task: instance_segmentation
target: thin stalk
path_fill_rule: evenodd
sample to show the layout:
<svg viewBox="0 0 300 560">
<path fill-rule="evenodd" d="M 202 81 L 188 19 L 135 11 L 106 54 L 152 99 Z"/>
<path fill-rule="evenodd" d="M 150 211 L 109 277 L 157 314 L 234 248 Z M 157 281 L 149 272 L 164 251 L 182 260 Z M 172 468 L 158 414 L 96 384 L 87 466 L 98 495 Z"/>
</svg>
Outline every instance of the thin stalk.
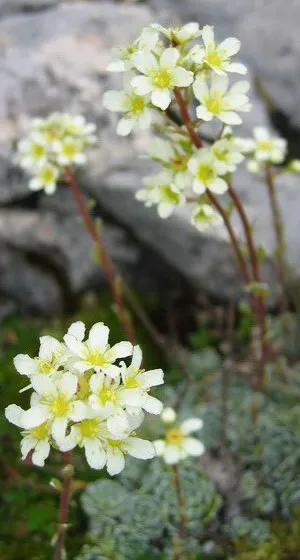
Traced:
<svg viewBox="0 0 300 560">
<path fill-rule="evenodd" d="M 284 231 L 284 227 L 276 190 L 274 182 L 274 177 L 270 166 L 266 164 L 265 173 L 265 180 L 269 197 L 272 215 L 273 225 L 276 241 L 276 248 L 275 252 L 278 269 L 278 278 L 280 293 L 279 298 L 280 310 L 282 314 L 286 313 L 288 309 L 288 305 L 285 291 L 286 279 L 285 246 Z"/>
<path fill-rule="evenodd" d="M 72 456 L 71 452 L 65 452 L 64 455 L 64 463 L 63 486 L 60 497 L 59 515 L 58 520 L 57 535 L 56 539 L 55 546 L 54 560 L 64 560 L 64 548 L 68 517 L 69 506 L 72 492 L 72 479 L 73 477 Z"/>
<path fill-rule="evenodd" d="M 128 339 L 133 343 L 135 342 L 135 334 L 127 312 L 123 300 L 121 292 L 120 280 L 115 270 L 112 262 L 106 249 L 102 239 L 89 212 L 82 194 L 73 173 L 71 169 L 67 167 L 65 170 L 65 178 L 70 187 L 76 201 L 85 226 L 87 231 L 93 240 L 99 252 L 100 260 L 110 287 L 113 299 L 116 305 L 117 312 L 120 323 Z"/>
<path fill-rule="evenodd" d="M 220 214 L 223 220 L 229 236 L 243 279 L 244 283 L 249 283 L 251 279 L 244 256 L 240 247 L 239 242 L 231 225 L 228 215 L 216 197 L 207 188 L 206 194 L 212 204 Z M 182 120 L 185 125 L 187 130 L 194 145 L 198 148 L 202 148 L 202 140 L 195 132 L 192 121 L 189 114 L 188 108 L 183 98 L 179 89 L 175 87 L 174 92 L 175 98 L 178 104 L 180 115 Z"/>
<path fill-rule="evenodd" d="M 178 533 L 178 537 L 179 543 L 183 543 L 186 533 L 186 527 L 185 508 L 184 499 L 181 487 L 179 469 L 177 464 L 172 465 L 173 481 L 175 489 L 178 506 L 179 520 Z M 180 544 L 179 546 L 179 551 L 176 550 L 173 556 L 173 560 L 180 559 Z"/>
<path fill-rule="evenodd" d="M 249 254 L 254 281 L 260 284 L 261 280 L 260 266 L 253 238 L 252 229 L 243 205 L 239 196 L 233 187 L 230 178 L 228 181 L 228 193 L 239 215 L 243 227 Z M 266 331 L 266 311 L 265 302 L 263 296 L 255 296 L 256 306 L 256 313 L 259 330 L 260 356 L 258 362 L 258 372 L 255 380 L 254 381 L 254 388 L 259 391 L 262 391 L 264 386 L 264 371 L 267 354 Z"/>
<path fill-rule="evenodd" d="M 255 381 L 255 388 L 262 391 L 264 383 L 264 368 L 267 349 L 265 339 L 265 304 L 262 297 L 256 297 L 251 299 L 258 302 L 254 305 L 254 309 L 259 327 L 260 347 L 260 354 L 258 368 L 258 375 Z M 260 282 L 260 277 L 259 264 L 252 236 L 251 227 L 241 202 L 234 190 L 229 181 L 229 193 L 236 208 L 240 216 L 244 229 L 248 247 L 253 277 L 256 282 Z M 224 224 L 227 230 L 240 267 L 244 282 L 247 284 L 251 279 L 251 274 L 249 275 L 246 261 L 240 248 L 239 243 L 228 217 L 222 206 L 214 195 L 207 189 L 206 194 L 212 204 L 218 211 L 224 220 Z M 202 141 L 195 131 L 189 113 L 188 108 L 183 98 L 179 89 L 175 87 L 174 93 L 178 106 L 181 118 L 187 130 L 194 145 L 198 148 L 202 148 Z"/>
</svg>

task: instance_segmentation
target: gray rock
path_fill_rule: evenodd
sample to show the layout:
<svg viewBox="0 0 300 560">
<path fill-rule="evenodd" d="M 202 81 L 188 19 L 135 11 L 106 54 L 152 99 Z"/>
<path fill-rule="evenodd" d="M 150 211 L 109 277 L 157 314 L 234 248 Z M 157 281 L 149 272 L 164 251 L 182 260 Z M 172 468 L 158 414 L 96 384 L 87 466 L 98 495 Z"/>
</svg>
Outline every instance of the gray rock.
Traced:
<svg viewBox="0 0 300 560">
<path fill-rule="evenodd" d="M 65 110 L 82 113 L 99 126 L 100 142 L 91 152 L 89 165 L 80 177 L 81 185 L 99 204 L 117 225 L 106 229 L 106 242 L 119 265 L 125 270 L 138 271 L 139 277 L 144 273 L 138 267 L 141 257 L 137 244 L 121 231 L 122 227 L 131 232 L 139 243 L 157 255 L 157 260 L 165 263 L 193 286 L 221 299 L 228 299 L 241 293 L 241 287 L 224 231 L 215 229 L 203 236 L 191 227 L 185 210 L 165 221 L 161 220 L 154 209 L 147 209 L 134 199 L 134 193 L 152 166 L 146 161 L 137 159 L 138 154 L 146 151 L 149 140 L 148 133 L 124 139 L 117 137 L 115 130 L 116 116 L 104 110 L 101 99 L 104 91 L 121 84 L 120 76 L 108 76 L 106 69 L 110 48 L 126 43 L 137 36 L 143 26 L 155 18 L 147 6 L 84 2 L 72 4 L 63 4 L 46 12 L 8 17 L 0 21 L 0 35 L 3 44 L 2 85 L 0 96 L 0 111 L 3 134 L 3 180 L 0 186 L 0 201 L 3 205 L 16 203 L 29 196 L 25 178 L 17 175 L 12 187 L 10 170 L 13 165 L 13 147 L 29 119 L 34 116 L 49 114 L 52 110 Z M 90 258 L 90 240 L 76 217 L 76 210 L 67 190 L 62 189 L 52 198 L 39 196 L 36 210 L 3 209 L 0 214 L 0 239 L 7 248 L 45 260 L 48 266 L 74 295 L 99 283 L 99 271 Z M 267 204 L 261 200 L 262 187 L 252 177 L 242 172 L 237 179 L 251 216 L 261 218 L 256 230 L 258 241 L 271 249 L 271 237 Z M 226 14 L 224 1 L 207 1 L 198 5 L 200 23 L 213 23 L 210 19 L 214 9 L 219 25 L 218 34 L 225 36 L 221 31 L 233 21 L 238 26 L 243 11 L 237 2 L 229 5 Z M 255 124 L 266 124 L 266 115 L 263 106 L 254 95 L 254 111 L 245 116 L 245 122 L 240 134 L 249 134 Z M 288 234 L 292 262 L 299 264 L 295 230 Z M 265 279 L 272 280 L 275 271 L 268 260 L 265 267 Z M 197 12 L 185 13 L 186 19 L 196 18 Z M 188 5 L 196 8 L 196 2 L 189 0 Z M 165 7 L 171 5 L 164 0 Z M 289 213 L 289 202 L 285 210 Z"/>
<path fill-rule="evenodd" d="M 31 12 L 48 9 L 58 4 L 62 0 L 0 0 L 0 18 L 6 17 L 8 15 L 13 13 L 24 12 Z"/>
<path fill-rule="evenodd" d="M 63 313 L 64 303 L 61 290 L 55 278 L 49 271 L 46 271 L 36 264 L 22 252 L 14 251 L 8 248 L 0 241 L 0 295 L 8 302 L 12 301 L 17 304 L 20 309 L 34 313 L 51 315 Z"/>
</svg>

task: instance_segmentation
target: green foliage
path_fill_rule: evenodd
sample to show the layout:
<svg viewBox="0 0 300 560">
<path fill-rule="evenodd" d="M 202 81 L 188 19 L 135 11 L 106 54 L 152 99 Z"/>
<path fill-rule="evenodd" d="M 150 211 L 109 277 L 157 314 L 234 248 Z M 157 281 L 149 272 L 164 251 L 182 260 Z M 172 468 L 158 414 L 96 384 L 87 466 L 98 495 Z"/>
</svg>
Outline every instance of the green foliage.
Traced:
<svg viewBox="0 0 300 560">
<path fill-rule="evenodd" d="M 90 520 L 90 534 L 91 544 L 85 546 L 79 560 L 90 560 L 94 558 L 129 560 L 147 553 L 147 558 L 170 558 L 178 537 L 179 518 L 177 501 L 171 469 L 163 465 L 160 460 L 155 460 L 144 465 L 128 459 L 127 468 L 122 475 L 121 482 L 107 480 L 103 480 L 90 484 L 82 496 L 82 504 Z M 188 536 L 182 552 L 185 559 L 194 558 L 200 547 L 198 538 L 202 531 L 215 519 L 222 501 L 213 486 L 197 469 L 194 462 L 186 462 L 180 470 L 180 474 L 185 506 L 185 511 Z"/>
<path fill-rule="evenodd" d="M 270 537 L 266 542 L 262 542 L 259 546 L 253 546 L 249 541 L 242 538 L 235 541 L 235 553 L 231 558 L 234 560 L 296 560 L 299 558 L 300 544 L 300 520 L 288 523 L 278 522 L 272 523 Z"/>
</svg>

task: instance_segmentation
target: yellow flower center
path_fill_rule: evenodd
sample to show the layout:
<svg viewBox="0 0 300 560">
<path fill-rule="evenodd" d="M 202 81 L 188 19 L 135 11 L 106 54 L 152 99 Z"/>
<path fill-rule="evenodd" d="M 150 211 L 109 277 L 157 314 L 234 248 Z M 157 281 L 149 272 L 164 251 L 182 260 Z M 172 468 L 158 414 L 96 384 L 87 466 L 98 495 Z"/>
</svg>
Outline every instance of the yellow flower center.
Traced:
<svg viewBox="0 0 300 560">
<path fill-rule="evenodd" d="M 116 401 L 116 392 L 112 389 L 108 387 L 103 387 L 99 393 L 98 392 L 98 397 L 100 401 L 104 404 L 108 402 L 113 403 L 117 402 Z"/>
<path fill-rule="evenodd" d="M 129 111 L 134 114 L 140 114 L 144 111 L 145 105 L 145 101 L 144 97 L 135 95 L 133 95 L 130 97 L 129 104 Z"/>
<path fill-rule="evenodd" d="M 211 164 L 207 163 L 202 163 L 204 164 L 199 165 L 197 172 L 197 178 L 202 182 L 205 184 L 209 184 L 210 183 L 215 179 L 216 175 L 215 171 Z"/>
<path fill-rule="evenodd" d="M 206 106 L 207 110 L 213 114 L 218 115 L 223 109 L 224 108 L 221 95 L 217 92 L 215 92 L 213 97 L 208 97 L 205 101 Z"/>
<path fill-rule="evenodd" d="M 175 205 L 179 203 L 180 197 L 180 195 L 172 190 L 170 186 L 171 185 L 164 185 L 160 186 L 160 192 L 162 201 L 168 202 Z"/>
<path fill-rule="evenodd" d="M 215 50 L 210 50 L 207 54 L 205 58 L 206 63 L 211 67 L 220 68 L 221 68 L 223 63 L 223 59 L 220 53 L 219 53 Z"/>
<path fill-rule="evenodd" d="M 54 398 L 51 403 L 50 407 L 52 412 L 54 416 L 58 417 L 62 417 L 66 415 L 68 411 L 69 405 L 69 403 L 65 396 L 61 394 Z"/>
<path fill-rule="evenodd" d="M 78 146 L 75 145 L 70 143 L 67 143 L 63 144 L 63 150 L 62 148 L 63 154 L 67 157 L 71 157 L 75 156 L 78 152 Z"/>
<path fill-rule="evenodd" d="M 30 435 L 35 438 L 40 440 L 45 439 L 48 435 L 48 426 L 46 422 L 42 424 L 41 425 L 30 430 Z"/>
<path fill-rule="evenodd" d="M 33 144 L 32 147 L 32 154 L 35 159 L 37 159 L 42 158 L 45 154 L 45 147 L 39 144 Z"/>
<path fill-rule="evenodd" d="M 264 140 L 265 141 L 260 141 L 257 146 L 259 150 L 266 151 L 270 151 L 272 148 L 272 141 Z"/>
<path fill-rule="evenodd" d="M 157 72 L 154 77 L 153 82 L 156 87 L 161 88 L 168 88 L 172 86 L 172 74 L 171 70 L 167 69 L 162 69 Z"/>
<path fill-rule="evenodd" d="M 109 363 L 105 354 L 100 352 L 97 350 L 87 350 L 85 360 L 92 366 L 97 366 L 104 367 L 108 365 L 109 365 Z"/>
<path fill-rule="evenodd" d="M 42 180 L 45 184 L 52 183 L 55 181 L 55 174 L 52 168 L 46 168 L 42 171 L 41 176 Z"/>
<path fill-rule="evenodd" d="M 38 358 L 38 370 L 40 374 L 49 374 L 55 369 L 54 366 L 53 362 L 51 360 L 41 359 L 43 358 Z"/>
<path fill-rule="evenodd" d="M 169 430 L 168 430 L 166 434 L 166 440 L 168 444 L 178 446 L 180 445 L 184 437 L 184 433 L 183 435 L 179 428 L 173 428 Z"/>
<path fill-rule="evenodd" d="M 88 419 L 84 420 L 77 425 L 78 428 L 80 432 L 81 437 L 84 438 L 94 438 L 98 435 L 99 431 L 99 420 L 98 418 L 94 418 L 92 419 Z"/>
<path fill-rule="evenodd" d="M 133 376 L 127 378 L 124 384 L 124 387 L 131 389 L 138 388 L 140 385 L 139 381 Z"/>
</svg>

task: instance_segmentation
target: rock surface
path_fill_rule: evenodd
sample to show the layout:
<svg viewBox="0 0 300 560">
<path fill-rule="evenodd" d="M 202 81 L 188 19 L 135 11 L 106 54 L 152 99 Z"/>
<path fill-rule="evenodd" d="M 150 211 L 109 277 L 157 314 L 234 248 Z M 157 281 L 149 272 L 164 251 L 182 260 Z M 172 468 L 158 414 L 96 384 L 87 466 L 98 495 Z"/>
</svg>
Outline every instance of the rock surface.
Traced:
<svg viewBox="0 0 300 560">
<path fill-rule="evenodd" d="M 46 1 L 19 1 L 11 4 L 10 13 L 2 11 L 6 3 L 0 1 L 1 86 L 0 99 L 0 122 L 2 134 L 0 158 L 0 243 L 3 249 L 1 265 L 4 279 L 0 285 L 0 291 L 14 299 L 6 267 L 11 262 L 12 270 L 17 270 L 18 258 L 22 269 L 29 265 L 28 283 L 41 272 L 41 295 L 35 295 L 33 285 L 24 299 L 24 305 L 40 311 L 61 310 L 65 298 L 72 298 L 84 290 L 98 286 L 99 272 L 91 257 L 91 244 L 81 225 L 69 192 L 61 188 L 53 198 L 28 192 L 26 180 L 14 162 L 15 145 L 33 116 L 45 116 L 56 109 L 81 113 L 97 124 L 100 134 L 99 144 L 90 152 L 90 163 L 79 179 L 83 189 L 97 201 L 100 211 L 111 221 L 106 230 L 106 242 L 118 265 L 138 283 L 146 282 L 160 270 L 167 283 L 176 275 L 193 287 L 223 300 L 240 294 L 240 283 L 223 230 L 212 231 L 203 236 L 190 226 L 184 211 L 167 220 L 161 220 L 155 210 L 147 209 L 134 199 L 134 191 L 140 187 L 143 176 L 147 174 L 149 163 L 136 157 L 147 149 L 149 133 L 124 139 L 117 137 L 115 130 L 116 118 L 102 107 L 102 93 L 120 83 L 119 77 L 108 75 L 105 69 L 113 46 L 125 44 L 136 36 L 144 25 L 157 18 L 151 11 L 157 0 L 152 0 L 149 7 L 144 4 L 134 5 L 103 2 L 57 2 L 49 0 L 50 7 L 25 13 L 24 4 L 42 6 Z M 177 11 L 184 20 L 198 19 L 201 24 L 215 23 L 221 38 L 242 27 L 242 19 L 250 14 L 254 2 L 227 2 L 220 0 L 199 2 L 188 0 L 183 4 L 176 0 L 159 0 L 167 11 Z M 261 184 L 241 170 L 236 180 L 250 215 L 255 220 L 257 240 L 269 250 L 273 248 L 267 201 Z M 300 194 L 297 177 L 282 178 L 282 200 L 287 221 L 287 234 L 290 258 L 296 270 L 300 273 L 300 259 L 296 215 Z M 255 124 L 267 124 L 268 120 L 264 105 L 254 96 L 252 113 L 246 114 L 241 134 L 249 134 Z M 265 279 L 274 279 L 274 269 L 268 261 L 265 267 Z M 43 288 L 47 280 L 53 286 L 48 290 Z M 15 300 L 19 303 L 17 286 Z"/>
</svg>

